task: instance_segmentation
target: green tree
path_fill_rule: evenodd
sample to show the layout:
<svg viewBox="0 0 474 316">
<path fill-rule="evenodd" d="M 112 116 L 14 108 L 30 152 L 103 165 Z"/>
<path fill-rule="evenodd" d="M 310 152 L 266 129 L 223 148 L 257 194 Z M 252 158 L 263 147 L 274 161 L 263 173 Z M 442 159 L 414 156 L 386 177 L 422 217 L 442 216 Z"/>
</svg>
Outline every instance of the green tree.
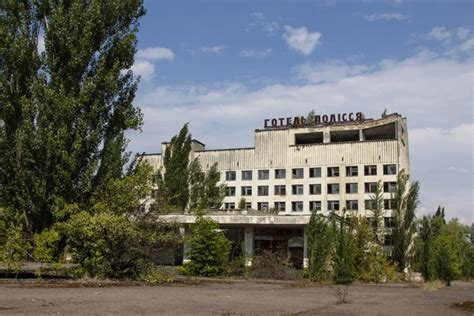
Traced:
<svg viewBox="0 0 474 316">
<path fill-rule="evenodd" d="M 312 212 L 309 224 L 307 229 L 308 241 L 309 276 L 312 281 L 322 281 L 331 279 L 331 273 L 330 269 L 334 246 L 334 237 L 328 221 L 322 214 L 316 214 L 316 212 Z"/>
<path fill-rule="evenodd" d="M 355 275 L 355 247 L 352 228 L 348 219 L 345 215 L 345 209 L 343 209 L 343 216 L 333 220 L 338 222 L 334 225 L 336 234 L 335 240 L 336 246 L 334 261 L 334 281 L 339 284 L 348 284 L 353 282 Z"/>
<path fill-rule="evenodd" d="M 163 206 L 171 209 L 175 209 L 181 212 L 188 209 L 195 210 L 205 210 L 211 208 L 218 208 L 222 203 L 224 197 L 225 189 L 224 185 L 218 185 L 220 178 L 220 174 L 217 167 L 217 164 L 213 164 L 206 172 L 203 171 L 199 161 L 197 158 L 190 161 L 192 138 L 186 123 L 178 134 L 172 138 L 166 149 L 163 160 L 164 169 L 158 177 L 159 181 L 158 186 L 162 197 L 166 202 Z"/>
<path fill-rule="evenodd" d="M 384 239 L 384 234 L 385 230 L 383 225 L 384 223 L 385 211 L 384 206 L 383 185 L 380 179 L 377 183 L 376 188 L 374 194 L 371 195 L 371 199 L 373 204 L 373 209 L 372 211 L 373 215 L 372 226 L 373 224 L 374 239 L 379 245 L 383 245 Z"/>
<path fill-rule="evenodd" d="M 103 188 L 109 181 L 122 175 L 122 168 L 127 159 L 125 130 L 140 128 L 142 116 L 139 110 L 132 104 L 137 87 L 137 81 L 130 70 L 136 49 L 136 36 L 139 18 L 145 13 L 142 0 L 75 0 L 65 1 L 5 0 L 0 2 L 0 118 L 4 122 L 0 135 L 0 204 L 24 215 L 24 224 L 28 232 L 39 232 L 52 226 L 54 204 L 58 199 L 67 203 L 87 204 L 92 194 L 99 188 Z M 39 51 L 39 44 L 44 38 L 45 50 Z"/>
<path fill-rule="evenodd" d="M 421 246 L 419 251 L 421 252 L 419 256 L 420 260 L 420 270 L 425 280 L 428 281 L 432 279 L 434 274 L 432 263 L 432 255 L 433 257 L 432 251 L 433 233 L 432 229 L 431 224 L 432 219 L 427 216 L 423 216 L 420 227 L 419 232 L 419 237 L 421 241 Z"/>
<path fill-rule="evenodd" d="M 197 216 L 196 223 L 191 225 L 191 236 L 189 241 L 190 251 L 190 261 L 183 266 L 184 272 L 189 275 L 196 275 L 213 276 L 221 274 L 226 266 L 229 258 L 231 243 L 219 229 L 219 225 L 211 219 L 200 216 Z"/>
<path fill-rule="evenodd" d="M 393 212 L 394 218 L 394 227 L 392 231 L 393 241 L 393 258 L 398 267 L 399 271 L 403 272 L 409 264 L 409 262 L 413 255 L 413 240 L 416 229 L 416 209 L 419 202 L 418 196 L 419 194 L 419 186 L 418 182 L 413 182 L 409 183 L 409 175 L 402 169 L 397 176 L 397 190 L 394 197 L 396 207 Z"/>
<path fill-rule="evenodd" d="M 242 197 L 239 201 L 238 208 L 240 210 L 244 210 L 248 209 L 246 207 L 246 199 Z"/>
<path fill-rule="evenodd" d="M 185 124 L 177 135 L 172 138 L 165 151 L 163 161 L 164 168 L 163 179 L 164 189 L 169 196 L 169 203 L 183 211 L 187 208 L 189 200 L 189 169 L 191 148 L 192 139 L 188 129 L 188 124 Z M 195 177 L 200 176 L 200 165 L 198 170 L 195 170 L 197 162 L 191 165 L 195 173 Z"/>
</svg>

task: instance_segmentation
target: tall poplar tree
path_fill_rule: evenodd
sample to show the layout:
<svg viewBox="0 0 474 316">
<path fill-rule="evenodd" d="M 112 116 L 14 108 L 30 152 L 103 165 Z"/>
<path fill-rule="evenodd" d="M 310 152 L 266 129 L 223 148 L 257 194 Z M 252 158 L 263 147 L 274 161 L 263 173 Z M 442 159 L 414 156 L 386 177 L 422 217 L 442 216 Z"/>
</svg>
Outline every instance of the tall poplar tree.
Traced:
<svg viewBox="0 0 474 316">
<path fill-rule="evenodd" d="M 416 229 L 416 211 L 419 201 L 419 182 L 409 182 L 409 175 L 402 169 L 397 176 L 397 190 L 394 197 L 396 207 L 393 211 L 394 221 L 394 227 L 392 231 L 393 241 L 393 257 L 398 266 L 398 270 L 402 271 L 408 266 L 414 250 L 413 244 L 413 240 Z"/>
<path fill-rule="evenodd" d="M 26 229 L 31 232 L 38 232 L 50 226 L 54 221 L 52 209 L 59 204 L 72 203 L 87 205 L 91 196 L 97 189 L 105 187 L 108 181 L 122 175 L 122 168 L 127 159 L 125 131 L 139 128 L 142 122 L 141 111 L 132 104 L 137 88 L 137 80 L 129 69 L 133 64 L 136 50 L 138 19 L 145 13 L 142 0 L 1 0 L 0 5 L 0 122 L 0 181 L 0 205 L 24 216 Z"/>
</svg>

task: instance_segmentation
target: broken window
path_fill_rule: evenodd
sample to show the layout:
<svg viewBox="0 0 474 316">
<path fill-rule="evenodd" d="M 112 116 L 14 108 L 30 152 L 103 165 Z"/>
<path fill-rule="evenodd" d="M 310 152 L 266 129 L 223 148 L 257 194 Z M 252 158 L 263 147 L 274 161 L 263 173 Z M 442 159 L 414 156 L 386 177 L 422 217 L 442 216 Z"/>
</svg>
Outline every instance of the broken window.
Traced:
<svg viewBox="0 0 474 316">
<path fill-rule="evenodd" d="M 293 201 L 292 204 L 292 211 L 295 212 L 302 212 L 303 210 L 303 202 L 301 201 Z"/>
<path fill-rule="evenodd" d="M 335 210 L 339 210 L 340 206 L 339 201 L 335 200 L 331 200 L 333 201 L 328 201 L 328 211 Z"/>
<path fill-rule="evenodd" d="M 395 182 L 384 182 L 383 184 L 384 188 L 384 192 L 389 193 L 395 193 L 397 190 L 397 183 Z"/>
<path fill-rule="evenodd" d="M 396 208 L 396 200 L 394 199 L 385 199 L 384 202 L 384 209 L 389 210 L 397 209 Z"/>
<path fill-rule="evenodd" d="M 285 179 L 286 177 L 286 169 L 275 169 L 275 179 Z"/>
<path fill-rule="evenodd" d="M 369 199 L 371 200 L 365 200 L 365 209 L 368 210 L 375 210 L 377 206 L 377 204 L 375 200 Z"/>
<path fill-rule="evenodd" d="M 358 193 L 358 183 L 346 183 L 346 193 L 351 194 Z"/>
<path fill-rule="evenodd" d="M 377 189 L 377 182 L 366 182 L 365 185 L 365 193 L 375 193 L 375 192 Z"/>
<path fill-rule="evenodd" d="M 318 144 L 323 143 L 323 132 L 315 132 L 311 133 L 307 133 L 295 134 L 295 145 L 314 144 Z"/>
<path fill-rule="evenodd" d="M 302 168 L 293 168 L 292 171 L 292 178 L 295 179 L 302 179 L 304 176 L 304 169 Z"/>
<path fill-rule="evenodd" d="M 346 203 L 346 209 L 349 210 L 358 210 L 358 200 L 347 200 Z"/>
<path fill-rule="evenodd" d="M 310 184 L 309 187 L 309 193 L 312 195 L 320 195 L 321 193 L 321 184 Z"/>
<path fill-rule="evenodd" d="M 328 167 L 327 170 L 327 176 L 330 177 L 338 177 L 339 175 L 339 167 Z"/>
<path fill-rule="evenodd" d="M 339 194 L 340 190 L 339 184 L 335 183 L 331 184 L 328 184 L 327 187 L 327 193 L 330 194 Z"/>
<path fill-rule="evenodd" d="M 368 141 L 373 140 L 395 140 L 396 138 L 396 129 L 395 123 L 396 122 L 383 125 L 364 129 L 363 131 L 364 139 Z"/>
<path fill-rule="evenodd" d="M 235 196 L 236 190 L 235 192 L 235 187 L 226 187 L 226 196 Z"/>
<path fill-rule="evenodd" d="M 369 176 L 377 175 L 377 166 L 375 165 L 366 165 L 368 166 L 364 166 L 364 175 Z"/>
<path fill-rule="evenodd" d="M 305 194 L 302 192 L 304 192 L 303 185 L 292 185 L 292 194 L 295 195 L 301 195 Z"/>
<path fill-rule="evenodd" d="M 339 131 L 331 131 L 330 134 L 330 140 L 332 143 L 343 142 L 348 142 L 359 141 L 360 137 L 359 130 L 343 130 Z"/>
<path fill-rule="evenodd" d="M 260 212 L 261 211 L 265 212 L 269 210 L 269 203 L 267 202 L 258 202 L 257 204 L 257 208 Z"/>
<path fill-rule="evenodd" d="M 234 171 L 226 171 L 226 181 L 235 181 L 236 179 L 236 172 Z"/>
<path fill-rule="evenodd" d="M 384 246 L 393 246 L 393 238 L 391 234 L 388 234 L 384 235 Z"/>
<path fill-rule="evenodd" d="M 310 211 L 321 211 L 321 201 L 310 201 L 309 203 Z"/>
<path fill-rule="evenodd" d="M 274 206 L 277 211 L 284 212 L 286 209 L 286 203 L 284 202 L 276 202 L 275 201 Z"/>
<path fill-rule="evenodd" d="M 241 189 L 241 195 L 244 196 L 251 196 L 252 194 L 252 187 L 250 186 L 242 186 Z"/>
<path fill-rule="evenodd" d="M 258 179 L 261 180 L 268 180 L 269 178 L 269 170 L 258 170 Z"/>
<path fill-rule="evenodd" d="M 276 195 L 280 195 L 282 196 L 286 195 L 286 186 L 284 185 L 275 185 L 274 190 L 274 194 Z"/>
<path fill-rule="evenodd" d="M 358 166 L 347 166 L 346 169 L 346 175 L 347 177 L 358 176 Z"/>
<path fill-rule="evenodd" d="M 387 228 L 391 228 L 395 227 L 395 221 L 394 217 L 384 217 L 384 227 Z"/>
<path fill-rule="evenodd" d="M 396 164 L 385 164 L 387 165 L 383 165 L 383 174 L 386 175 L 396 175 L 396 169 L 397 171 Z"/>
<path fill-rule="evenodd" d="M 252 203 L 250 202 L 246 202 L 245 205 L 245 209 L 247 209 L 247 210 L 252 208 Z"/>
<path fill-rule="evenodd" d="M 242 180 L 247 181 L 252 180 L 252 170 L 243 170 L 242 173 Z"/>
<path fill-rule="evenodd" d="M 224 208 L 228 210 L 231 209 L 235 209 L 235 203 L 225 203 L 224 206 Z"/>
<path fill-rule="evenodd" d="M 258 186 L 258 196 L 268 196 L 268 191 L 269 193 L 268 187 L 269 186 Z"/>
<path fill-rule="evenodd" d="M 314 168 L 309 168 L 309 177 L 312 178 L 317 178 L 321 177 L 321 168 L 319 167 L 312 167 Z"/>
</svg>

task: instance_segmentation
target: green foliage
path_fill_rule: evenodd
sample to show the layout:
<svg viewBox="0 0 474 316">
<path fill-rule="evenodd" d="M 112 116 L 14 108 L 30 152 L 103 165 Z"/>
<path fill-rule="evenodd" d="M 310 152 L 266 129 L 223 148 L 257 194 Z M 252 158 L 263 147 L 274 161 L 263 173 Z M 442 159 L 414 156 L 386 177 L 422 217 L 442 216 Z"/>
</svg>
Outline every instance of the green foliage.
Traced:
<svg viewBox="0 0 474 316">
<path fill-rule="evenodd" d="M 267 250 L 262 252 L 253 258 L 252 265 L 250 272 L 250 276 L 254 278 L 265 279 L 296 280 L 301 279 L 303 276 L 301 271 L 294 268 L 290 257 L 285 253 L 278 253 Z"/>
<path fill-rule="evenodd" d="M 68 238 L 68 245 L 73 257 L 74 262 L 78 262 L 81 266 L 89 275 L 99 277 L 122 278 L 126 277 L 133 278 L 137 278 L 141 270 L 146 265 L 146 254 L 149 248 L 153 246 L 154 238 L 140 230 L 135 223 L 126 217 L 110 213 L 100 213 L 93 215 L 86 212 L 81 212 L 73 215 L 69 221 L 62 226 L 63 230 Z"/>
<path fill-rule="evenodd" d="M 157 207 L 163 212 L 168 213 L 174 211 L 182 212 L 188 209 L 196 211 L 202 211 L 211 208 L 219 208 L 222 203 L 225 193 L 225 185 L 217 185 L 220 180 L 220 174 L 216 164 L 212 165 L 206 172 L 203 171 L 199 161 L 197 158 L 190 160 L 192 137 L 188 129 L 188 124 L 185 124 L 178 134 L 173 137 L 164 154 L 164 170 L 159 172 L 157 180 L 159 198 Z"/>
<path fill-rule="evenodd" d="M 396 208 L 393 212 L 394 218 L 394 227 L 392 231 L 393 241 L 393 257 L 398 269 L 402 272 L 408 266 L 409 262 L 413 255 L 413 240 L 416 229 L 416 209 L 419 202 L 418 196 L 419 194 L 419 186 L 418 182 L 413 182 L 409 183 L 409 175 L 402 169 L 397 176 L 397 190 L 394 196 Z"/>
<path fill-rule="evenodd" d="M 188 170 L 190 156 L 192 139 L 188 129 L 188 124 L 185 124 L 180 131 L 178 135 L 174 136 L 165 151 L 163 163 L 165 170 L 163 177 L 164 190 L 169 194 L 169 200 L 171 205 L 175 206 L 184 211 L 188 205 L 189 199 L 189 168 Z"/>
<path fill-rule="evenodd" d="M 190 261 L 183 266 L 184 273 L 188 275 L 194 275 L 215 276 L 221 274 L 224 270 L 228 261 L 231 243 L 219 229 L 219 225 L 211 219 L 200 216 L 197 216 L 196 223 L 191 225 L 191 236 L 189 241 L 190 251 Z"/>
<path fill-rule="evenodd" d="M 384 237 L 385 230 L 383 225 L 384 221 L 385 212 L 384 205 L 384 200 L 383 185 L 381 180 L 378 180 L 376 188 L 374 193 L 371 197 L 372 202 L 373 200 L 374 208 L 372 211 L 373 215 L 373 222 L 372 220 L 374 234 L 373 235 L 374 239 L 379 245 L 383 245 Z"/>
<path fill-rule="evenodd" d="M 62 240 L 60 233 L 56 230 L 52 229 L 46 229 L 41 233 L 35 235 L 34 251 L 33 253 L 34 259 L 38 262 L 47 263 L 51 263 L 58 262 L 60 259 L 61 251 L 60 253 L 61 246 L 60 244 Z"/>
<path fill-rule="evenodd" d="M 21 269 L 21 263 L 31 258 L 30 252 L 32 247 L 27 232 L 24 231 L 24 216 L 14 215 L 14 217 L 9 219 L 4 231 L 1 232 L 2 243 L 0 245 L 0 262 L 3 262 L 6 266 L 7 273 L 13 272 L 18 273 Z"/>
<path fill-rule="evenodd" d="M 333 266 L 334 270 L 334 281 L 338 284 L 347 284 L 352 283 L 355 277 L 355 242 L 352 229 L 347 226 L 347 219 L 343 217 L 334 225 L 336 236 L 336 248 Z M 342 213 L 346 213 L 344 209 Z"/>
<path fill-rule="evenodd" d="M 132 215 L 137 212 L 143 200 L 151 194 L 152 187 L 149 179 L 151 178 L 152 168 L 148 163 L 139 163 L 136 168 L 132 169 L 128 175 L 124 177 L 112 179 L 104 186 L 104 188 L 96 192 L 91 199 L 91 208 L 93 212 L 100 212 L 109 211 L 118 215 L 123 215 L 125 214 Z"/>
<path fill-rule="evenodd" d="M 151 284 L 160 284 L 173 282 L 174 279 L 173 276 L 167 273 L 161 268 L 154 265 L 150 265 L 143 269 L 138 278 L 138 280 Z"/>
<path fill-rule="evenodd" d="M 308 239 L 308 249 L 309 269 L 308 271 L 310 280 L 315 281 L 325 281 L 331 279 L 331 258 L 333 254 L 334 242 L 334 238 L 333 233 L 329 226 L 326 218 L 321 214 L 317 214 L 314 211 L 311 216 L 307 231 Z"/>
<path fill-rule="evenodd" d="M 248 209 L 246 207 L 246 199 L 242 197 L 239 201 L 238 207 L 236 207 L 240 210 L 244 210 Z"/>
<path fill-rule="evenodd" d="M 110 180 L 121 176 L 123 166 L 127 159 L 125 131 L 139 128 L 142 122 L 142 114 L 132 103 L 137 87 L 137 81 L 130 70 L 134 60 L 138 19 L 145 13 L 142 0 L 118 0 L 24 1 L 6 0 L 0 2 L 0 105 L 0 118 L 5 122 L 0 134 L 0 205 L 7 206 L 17 213 L 26 215 L 25 230 L 37 234 L 54 223 L 52 211 L 58 198 L 66 204 L 88 205 L 90 196 L 99 188 L 104 187 Z M 45 52 L 38 52 L 40 37 L 44 38 Z"/>
<path fill-rule="evenodd" d="M 356 273 L 355 274 L 357 279 L 363 282 L 373 282 L 378 283 L 383 281 L 386 276 L 389 263 L 385 253 L 379 244 L 375 242 L 374 233 L 371 226 L 366 218 L 354 219 L 355 227 L 354 226 L 355 241 L 354 253 Z"/>
<path fill-rule="evenodd" d="M 424 216 L 420 223 L 417 244 L 417 257 L 419 261 L 418 266 L 426 281 L 441 279 L 448 285 L 452 280 L 462 278 L 469 279 L 473 277 L 474 255 L 474 246 L 470 237 L 470 228 L 461 224 L 455 219 L 446 223 L 445 218 L 445 211 L 444 207 L 439 206 L 437 210 L 433 216 Z"/>
</svg>

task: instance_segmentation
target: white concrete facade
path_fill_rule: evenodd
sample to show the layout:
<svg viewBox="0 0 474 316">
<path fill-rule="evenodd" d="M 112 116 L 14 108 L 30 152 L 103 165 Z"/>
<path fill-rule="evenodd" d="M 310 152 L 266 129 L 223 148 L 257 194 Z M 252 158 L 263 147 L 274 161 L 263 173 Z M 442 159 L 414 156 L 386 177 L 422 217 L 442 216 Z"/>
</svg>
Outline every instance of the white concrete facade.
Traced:
<svg viewBox="0 0 474 316">
<path fill-rule="evenodd" d="M 246 264 L 250 266 L 255 246 L 270 241 L 280 242 L 282 238 L 261 235 L 266 228 L 293 231 L 292 235 L 287 235 L 286 242 L 288 253 L 292 247 L 302 247 L 302 265 L 307 267 L 307 237 L 305 228 L 308 224 L 311 212 L 315 210 L 327 215 L 333 209 L 340 212 L 344 207 L 352 215 L 371 216 L 370 207 L 365 205 L 371 201 L 373 185 L 380 179 L 384 185 L 384 196 L 387 221 L 391 218 L 391 190 L 395 188 L 397 173 L 403 169 L 410 173 L 409 162 L 408 137 L 406 119 L 397 114 L 391 114 L 376 120 L 366 120 L 332 124 L 288 127 L 259 130 L 255 130 L 255 146 L 251 148 L 239 148 L 216 150 L 206 150 L 205 145 L 197 141 L 193 142 L 192 158 L 197 157 L 205 171 L 216 163 L 221 174 L 221 183 L 224 183 L 229 191 L 222 204 L 221 211 L 213 210 L 209 212 L 209 216 L 223 227 L 241 227 L 244 231 L 243 248 L 246 258 Z M 195 216 L 187 214 L 163 215 L 164 220 L 180 222 L 186 226 L 195 222 Z M 148 154 L 143 158 L 157 170 L 163 167 L 162 154 Z M 247 210 L 235 210 L 243 197 L 247 205 Z M 186 262 L 189 249 L 185 249 L 184 259 Z M 163 153 L 168 143 L 162 143 Z M 285 188 L 285 195 L 280 192 L 281 188 Z"/>
<path fill-rule="evenodd" d="M 396 173 L 403 169 L 409 172 L 408 132 L 405 119 L 396 113 L 377 120 L 307 127 L 259 130 L 255 131 L 255 147 L 217 150 L 205 150 L 203 143 L 195 142 L 192 156 L 198 158 L 203 168 L 207 169 L 216 162 L 221 173 L 221 182 L 226 184 L 228 190 L 234 192 L 225 197 L 222 207 L 228 209 L 237 208 L 240 200 L 244 198 L 251 209 L 263 211 L 270 209 L 285 209 L 277 212 L 280 215 L 308 215 L 315 206 L 327 215 L 332 206 L 341 210 L 345 207 L 349 210 L 348 203 L 352 205 L 357 215 L 370 215 L 365 208 L 366 200 L 370 200 L 372 194 L 367 187 L 381 179 L 385 186 L 384 198 L 389 200 L 391 196 L 390 189 L 396 179 Z M 322 143 L 298 144 L 297 138 L 314 134 L 322 135 Z M 157 169 L 162 167 L 161 154 L 145 155 L 144 159 Z M 344 136 L 336 142 L 332 141 L 337 135 L 345 132 L 359 135 L 358 140 L 344 141 Z M 303 169 L 303 178 L 295 178 L 294 172 L 298 173 L 297 169 Z M 320 174 L 311 176 L 311 168 L 320 168 Z M 338 168 L 338 176 L 330 176 L 331 168 Z M 277 170 L 284 170 L 285 178 L 277 178 Z M 279 194 L 277 186 L 284 186 L 286 194 Z M 366 168 L 375 168 L 376 172 L 372 175 L 368 174 Z M 349 175 L 348 166 L 353 172 L 357 169 L 357 175 Z M 390 213 L 390 202 L 386 202 L 388 215 Z M 269 179 L 259 179 L 259 175 L 267 175 Z M 243 179 L 251 173 L 251 180 Z M 350 189 L 356 189 L 358 193 L 351 193 Z"/>
</svg>

